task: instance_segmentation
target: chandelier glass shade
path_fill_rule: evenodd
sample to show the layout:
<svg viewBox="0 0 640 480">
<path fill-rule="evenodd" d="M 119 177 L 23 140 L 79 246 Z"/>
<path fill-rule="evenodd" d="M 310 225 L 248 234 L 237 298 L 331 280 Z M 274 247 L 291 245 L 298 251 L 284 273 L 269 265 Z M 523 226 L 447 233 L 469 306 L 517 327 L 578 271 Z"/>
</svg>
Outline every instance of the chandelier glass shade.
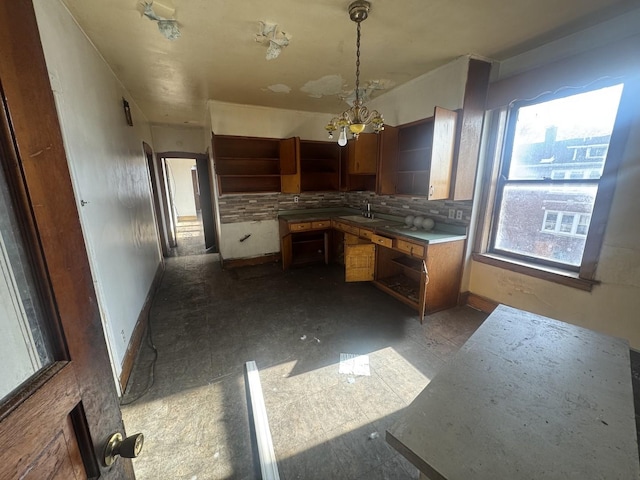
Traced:
<svg viewBox="0 0 640 480">
<path fill-rule="evenodd" d="M 339 131 L 338 145 L 345 146 L 347 143 L 347 129 L 351 134 L 353 139 L 357 139 L 360 133 L 362 133 L 368 125 L 372 126 L 375 133 L 378 133 L 384 129 L 384 120 L 381 114 L 375 110 L 371 110 L 364 106 L 360 93 L 359 81 L 360 71 L 360 54 L 361 22 L 367 18 L 370 8 L 370 2 L 363 0 L 357 0 L 349 5 L 349 12 L 351 20 L 357 23 L 356 61 L 356 71 L 355 100 L 352 107 L 335 117 L 327 124 L 325 128 L 329 134 L 329 138 L 333 138 L 334 131 Z"/>
</svg>

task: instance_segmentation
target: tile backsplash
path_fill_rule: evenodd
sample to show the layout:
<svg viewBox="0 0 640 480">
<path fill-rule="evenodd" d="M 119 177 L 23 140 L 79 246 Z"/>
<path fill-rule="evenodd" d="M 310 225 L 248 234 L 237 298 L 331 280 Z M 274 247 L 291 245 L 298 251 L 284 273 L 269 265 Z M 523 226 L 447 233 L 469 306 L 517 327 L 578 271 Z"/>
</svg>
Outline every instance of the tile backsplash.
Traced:
<svg viewBox="0 0 640 480">
<path fill-rule="evenodd" d="M 430 217 L 440 222 L 464 225 L 468 225 L 470 221 L 472 201 L 452 201 L 446 200 L 428 201 L 421 197 L 417 197 L 386 195 L 381 196 L 371 192 L 311 192 L 293 195 L 280 193 L 224 195 L 217 200 L 222 224 L 276 219 L 279 211 L 288 210 L 319 208 L 344 207 L 359 209 L 369 201 L 374 212 L 404 217 L 408 215 L 420 215 Z M 449 219 L 448 215 L 450 209 L 462 211 L 462 220 Z M 297 196 L 299 201 L 294 202 Z"/>
</svg>

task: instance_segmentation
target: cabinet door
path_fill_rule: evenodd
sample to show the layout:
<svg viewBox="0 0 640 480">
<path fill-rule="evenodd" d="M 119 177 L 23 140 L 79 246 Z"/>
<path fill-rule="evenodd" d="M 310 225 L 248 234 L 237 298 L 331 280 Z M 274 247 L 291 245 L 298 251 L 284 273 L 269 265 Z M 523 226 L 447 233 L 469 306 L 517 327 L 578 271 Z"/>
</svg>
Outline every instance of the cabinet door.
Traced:
<svg viewBox="0 0 640 480">
<path fill-rule="evenodd" d="M 433 139 L 429 183 L 429 189 L 428 200 L 446 199 L 449 198 L 456 135 L 456 125 L 457 113 L 440 107 L 436 107 L 433 128 Z"/>
<path fill-rule="evenodd" d="M 350 245 L 345 243 L 344 247 L 345 265 L 345 282 L 374 281 L 375 259 L 375 245 L 370 243 Z"/>
<path fill-rule="evenodd" d="M 290 268 L 292 263 L 292 237 L 291 233 L 281 237 L 281 255 L 283 270 L 286 270 Z"/>
<path fill-rule="evenodd" d="M 378 134 L 372 133 L 362 133 L 357 140 L 351 139 L 349 141 L 347 153 L 348 157 L 348 174 L 364 174 L 375 175 L 377 169 L 378 147 Z"/>
<path fill-rule="evenodd" d="M 385 125 L 385 129 L 380 134 L 380 142 L 379 151 L 380 159 L 378 167 L 377 189 L 377 193 L 383 195 L 391 195 L 396 193 L 397 172 L 398 150 L 398 136 L 399 128 Z"/>
<path fill-rule="evenodd" d="M 300 141 L 298 137 L 286 139 L 280 141 L 280 165 L 281 193 L 300 193 Z"/>
<path fill-rule="evenodd" d="M 427 295 L 426 293 L 427 312 L 431 313 L 437 311 L 453 307 L 457 305 L 460 287 L 464 254 L 464 241 L 456 241 L 437 244 L 429 244 L 427 251 L 427 258 L 426 265 L 429 277 L 429 282 L 426 287 Z"/>
</svg>

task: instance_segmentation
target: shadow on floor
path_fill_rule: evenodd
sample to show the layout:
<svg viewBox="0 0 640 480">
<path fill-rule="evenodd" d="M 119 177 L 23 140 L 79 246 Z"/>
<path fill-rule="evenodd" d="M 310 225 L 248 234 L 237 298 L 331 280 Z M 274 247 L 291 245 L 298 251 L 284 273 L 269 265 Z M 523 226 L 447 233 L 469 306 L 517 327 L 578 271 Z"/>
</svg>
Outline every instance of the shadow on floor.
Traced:
<svg viewBox="0 0 640 480">
<path fill-rule="evenodd" d="M 122 410 L 127 430 L 145 433 L 145 451 L 134 463 L 138 480 L 165 478 L 184 478 L 190 480 L 255 478 L 243 369 L 245 362 L 255 360 L 258 366 L 280 472 L 283 479 L 335 479 L 418 478 L 417 471 L 384 442 L 385 430 L 484 320 L 485 314 L 463 307 L 428 316 L 424 325 L 420 324 L 416 312 L 368 284 L 345 283 L 341 267 L 318 265 L 283 272 L 278 263 L 225 271 L 210 254 L 167 259 L 167 269 L 152 306 L 150 319 L 153 342 L 158 351 L 153 384 L 144 396 Z M 147 346 L 139 352 L 125 396 L 125 403 L 143 392 L 148 382 L 153 351 Z M 367 354 L 370 362 L 370 376 L 341 375 L 338 371 L 340 353 Z"/>
</svg>

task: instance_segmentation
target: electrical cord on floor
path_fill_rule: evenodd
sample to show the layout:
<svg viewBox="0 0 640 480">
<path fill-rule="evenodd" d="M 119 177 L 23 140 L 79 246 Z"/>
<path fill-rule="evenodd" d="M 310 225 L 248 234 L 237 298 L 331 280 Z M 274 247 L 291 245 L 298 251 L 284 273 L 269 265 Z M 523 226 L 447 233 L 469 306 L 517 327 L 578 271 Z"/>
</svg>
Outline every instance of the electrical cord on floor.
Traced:
<svg viewBox="0 0 640 480">
<path fill-rule="evenodd" d="M 151 314 L 151 309 L 150 307 L 147 319 L 147 342 L 150 347 L 154 353 L 150 368 L 148 382 L 146 386 L 143 391 L 132 399 L 125 402 L 121 401 L 120 406 L 126 406 L 134 403 L 147 394 L 151 388 L 154 384 L 155 380 L 155 371 L 156 363 L 158 356 L 158 351 L 153 341 L 152 329 Z M 124 399 L 124 394 L 122 398 Z"/>
</svg>

